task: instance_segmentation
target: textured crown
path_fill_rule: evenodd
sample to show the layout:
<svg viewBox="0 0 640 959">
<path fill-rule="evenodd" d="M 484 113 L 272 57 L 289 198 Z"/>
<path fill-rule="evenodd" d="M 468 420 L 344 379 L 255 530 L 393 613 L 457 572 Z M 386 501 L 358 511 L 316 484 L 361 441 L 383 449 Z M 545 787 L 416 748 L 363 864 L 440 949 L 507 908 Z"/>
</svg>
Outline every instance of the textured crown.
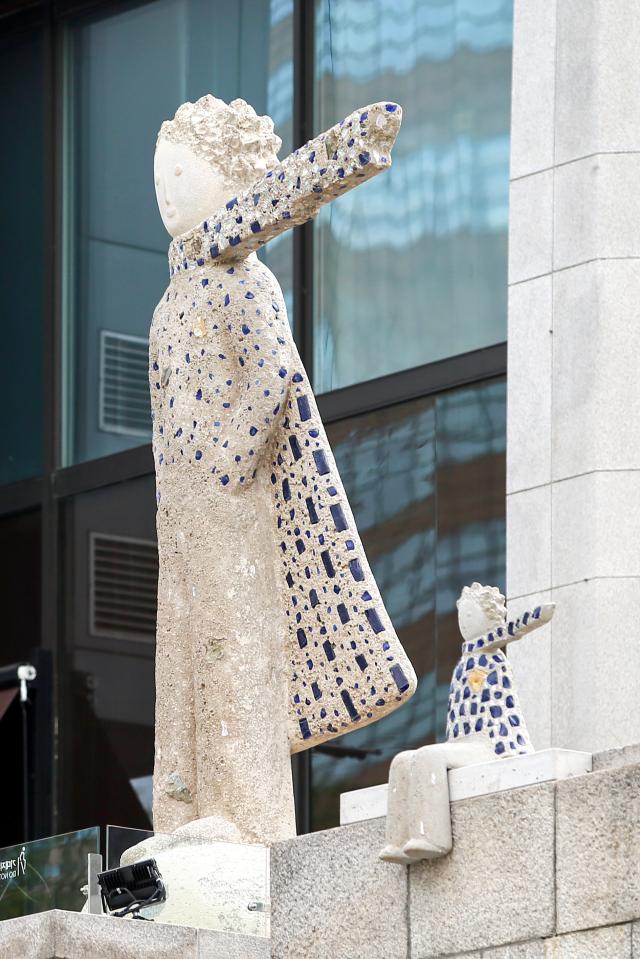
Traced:
<svg viewBox="0 0 640 959">
<path fill-rule="evenodd" d="M 277 153 L 281 146 L 281 140 L 274 132 L 274 124 L 269 116 L 258 116 L 253 108 L 244 99 L 235 99 L 228 104 L 208 93 L 194 103 L 186 102 L 179 107 L 173 120 L 163 122 L 158 135 L 158 142 L 163 139 L 189 146 L 193 152 L 215 166 L 235 185 L 249 185 L 278 163 Z"/>
</svg>

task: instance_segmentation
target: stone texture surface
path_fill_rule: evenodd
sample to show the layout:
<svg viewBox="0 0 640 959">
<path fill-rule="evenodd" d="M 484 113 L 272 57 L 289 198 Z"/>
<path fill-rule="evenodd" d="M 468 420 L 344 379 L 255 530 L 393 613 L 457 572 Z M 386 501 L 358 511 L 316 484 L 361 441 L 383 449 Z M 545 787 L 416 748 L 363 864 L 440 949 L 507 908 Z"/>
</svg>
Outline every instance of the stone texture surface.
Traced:
<svg viewBox="0 0 640 959">
<path fill-rule="evenodd" d="M 557 784 L 556 867 L 557 899 L 557 932 L 566 932 L 630 921 L 640 916 L 640 776 L 640 764 L 592 774 Z"/>
<path fill-rule="evenodd" d="M 509 290 L 509 317 L 508 364 L 510 389 L 507 428 L 507 494 L 548 483 L 551 475 L 551 423 L 552 281 L 549 275 L 511 286 Z M 526 449 L 526 458 L 521 452 Z"/>
<path fill-rule="evenodd" d="M 640 65 L 637 54 L 640 43 L 640 26 L 636 0 L 562 0 L 557 7 L 556 136 L 555 142 L 556 162 L 560 163 L 600 152 L 618 152 L 638 149 L 640 124 L 640 102 L 636 94 L 640 80 Z M 535 37 L 532 43 L 540 45 Z"/>
<path fill-rule="evenodd" d="M 0 922 L 0 956 L 15 959 L 51 959 L 55 954 L 54 912 L 47 912 L 42 914 L 20 918 L 11 919 Z"/>
<path fill-rule="evenodd" d="M 552 519 L 553 527 L 552 560 L 555 587 L 586 579 L 603 577 L 640 576 L 640 552 L 638 545 L 640 534 L 640 470 L 596 471 L 554 484 L 552 498 Z"/>
<path fill-rule="evenodd" d="M 451 855 L 443 859 L 410 867 L 411 959 L 421 959 L 465 951 L 471 944 L 481 948 L 550 935 L 554 933 L 554 785 L 543 785 L 454 804 L 452 808 L 454 843 Z M 499 867 L 503 862 L 509 862 L 509 870 Z"/>
<path fill-rule="evenodd" d="M 270 939 L 182 927 L 158 923 L 134 921 L 55 910 L 37 915 L 0 922 L 0 956 L 15 959 L 270 959 Z"/>
<path fill-rule="evenodd" d="M 551 585 L 551 486 L 545 485 L 509 494 L 506 501 L 507 524 L 507 556 L 508 584 L 510 597 L 518 597 L 549 590 Z"/>
<path fill-rule="evenodd" d="M 637 223 L 640 216 L 640 192 L 636 188 L 640 173 L 640 154 L 601 154 L 555 168 L 553 265 L 556 270 L 599 258 L 640 256 L 640 235 L 637 229 Z M 516 208 L 515 215 L 522 221 L 518 231 L 524 231 L 523 212 Z M 538 257 L 529 254 L 533 266 L 538 266 Z M 546 209 L 537 214 L 543 216 L 546 223 Z M 531 228 L 535 220 L 530 218 L 527 225 Z"/>
<path fill-rule="evenodd" d="M 514 37 L 526 37 L 526 43 L 514 44 L 513 59 L 511 162 L 510 178 L 516 178 L 553 166 L 554 159 L 555 32 L 556 14 L 556 0 L 546 0 L 543 4 L 535 0 L 514 0 Z"/>
<path fill-rule="evenodd" d="M 512 182 L 510 190 L 509 250 L 509 283 L 515 283 L 549 273 L 552 268 L 553 226 L 553 173 L 549 171 L 534 174 Z M 535 229 L 531 228 L 535 222 Z"/>
<path fill-rule="evenodd" d="M 640 102 L 638 98 L 640 21 L 634 0 L 558 0 L 554 3 L 516 0 L 514 26 L 512 148 L 512 193 L 510 212 L 510 265 L 507 493 L 552 484 L 551 565 L 550 592 L 558 606 L 549 647 L 540 666 L 526 647 L 513 648 L 523 702 L 534 743 L 593 751 L 640 739 L 640 724 L 633 691 L 638 682 L 635 658 L 628 655 L 628 625 L 638 613 L 640 511 L 637 506 L 640 483 L 640 444 L 635 426 L 640 414 L 640 389 L 635 362 L 640 346 L 637 306 L 640 293 L 640 189 Z M 540 586 L 540 531 L 524 529 L 525 500 L 509 508 L 507 577 L 510 602 L 536 593 Z M 608 637 L 606 670 L 598 668 L 597 632 Z M 554 293 L 526 289 L 535 277 L 544 276 Z M 544 345 L 544 330 L 552 330 L 552 345 Z M 544 158 L 551 158 L 543 172 L 533 171 Z M 554 120 L 550 147 L 549 121 Z"/>
<path fill-rule="evenodd" d="M 52 914 L 55 942 L 55 957 L 62 959 L 197 959 L 197 933 L 195 929 L 141 921 L 125 920 L 109 917 L 67 912 L 55 910 Z"/>
<path fill-rule="evenodd" d="M 481 954 L 483 959 L 551 959 L 547 952 L 548 943 L 555 940 L 537 940 L 510 945 L 494 949 L 484 950 Z"/>
<path fill-rule="evenodd" d="M 640 446 L 635 425 L 640 419 L 640 381 L 637 376 L 637 357 L 640 352 L 640 325 L 637 321 L 637 305 L 640 300 L 640 261 L 627 259 L 591 262 L 554 275 L 553 316 L 553 426 L 552 441 L 553 479 L 560 479 L 595 470 L 640 469 Z M 520 326 L 515 315 L 511 335 L 520 338 Z M 530 365 L 544 376 L 544 361 Z M 520 461 L 525 458 L 514 451 L 514 458 Z"/>
<path fill-rule="evenodd" d="M 640 660 L 629 654 L 633 638 L 633 625 L 640 617 L 640 581 L 635 578 L 613 578 L 580 582 L 554 590 L 554 599 L 557 605 L 553 623 L 552 658 L 553 744 L 593 752 L 606 749 L 613 744 L 640 741 L 640 715 L 636 705 L 640 686 Z M 605 658 L 611 672 L 602 670 Z"/>
<path fill-rule="evenodd" d="M 270 959 L 271 952 L 270 945 L 270 939 L 215 932 L 199 929 L 197 942 L 198 946 L 197 959 Z"/>
<path fill-rule="evenodd" d="M 629 745 L 606 750 L 593 754 L 593 772 L 608 769 L 619 768 L 623 766 L 640 763 L 640 743 L 634 743 Z"/>
<path fill-rule="evenodd" d="M 632 925 L 619 925 L 601 929 L 597 929 L 561 936 L 547 941 L 544 959 L 632 959 Z"/>
<path fill-rule="evenodd" d="M 384 843 L 385 820 L 374 820 L 305 836 L 275 845 L 271 852 L 272 950 L 273 959 L 383 959 L 406 959 L 408 938 L 408 880 L 406 867 L 382 862 L 378 857 Z"/>
</svg>

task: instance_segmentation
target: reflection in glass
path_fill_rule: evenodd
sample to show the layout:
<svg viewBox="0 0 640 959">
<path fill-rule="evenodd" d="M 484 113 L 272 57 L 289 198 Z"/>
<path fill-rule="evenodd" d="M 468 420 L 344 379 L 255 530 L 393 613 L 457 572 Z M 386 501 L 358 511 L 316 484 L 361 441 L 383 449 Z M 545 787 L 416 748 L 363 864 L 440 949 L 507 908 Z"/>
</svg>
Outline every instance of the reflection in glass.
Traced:
<svg viewBox="0 0 640 959">
<path fill-rule="evenodd" d="M 147 477 L 77 496 L 67 505 L 66 524 L 67 560 L 65 576 L 70 596 L 65 612 L 67 649 L 61 729 L 69 758 L 64 775 L 66 826 L 93 821 L 102 826 L 115 821 L 134 828 L 150 829 L 150 809 L 146 785 L 153 771 L 155 618 L 158 572 L 155 520 L 154 477 Z"/>
<path fill-rule="evenodd" d="M 505 535 L 504 523 L 505 383 L 501 379 L 402 404 L 330 425 L 329 435 L 369 560 L 391 618 L 420 678 L 417 692 L 406 706 L 375 724 L 352 733 L 312 752 L 312 826 L 314 830 L 338 825 L 339 793 L 386 781 L 389 762 L 397 752 L 444 738 L 448 686 L 460 647 L 455 602 L 463 585 L 474 580 L 504 587 Z"/>
<path fill-rule="evenodd" d="M 81 911 L 86 901 L 81 889 L 87 882 L 87 856 L 91 853 L 99 853 L 99 828 L 92 827 L 10 847 L 0 848 L 0 920 L 29 915 L 54 909 Z"/>
<path fill-rule="evenodd" d="M 380 100 L 397 100 L 405 110 L 391 170 L 322 209 L 315 230 L 314 376 L 317 391 L 326 391 L 506 340 L 506 278 L 512 19 L 512 0 L 316 0 L 316 130 L 326 129 L 360 105 Z"/>
<path fill-rule="evenodd" d="M 283 155 L 291 150 L 293 0 L 242 0 L 233 4 L 195 0 L 157 0 L 102 19 L 85 20 L 70 27 L 67 38 L 66 242 L 65 312 L 67 324 L 65 421 L 63 463 L 68 464 L 112 453 L 149 441 L 151 435 L 147 375 L 147 337 L 153 310 L 168 281 L 167 251 L 169 240 L 156 208 L 152 166 L 156 135 L 162 120 L 173 116 L 180 103 L 211 92 L 227 101 L 242 95 L 261 113 L 271 113 L 283 142 Z M 279 277 L 291 302 L 291 238 L 270 244 L 265 258 Z"/>
<path fill-rule="evenodd" d="M 0 415 L 0 485 L 39 475 L 42 469 L 42 351 L 44 192 L 43 45 L 41 31 L 16 35 L 10 33 L 0 41 L 0 87 L 2 91 L 3 145 L 0 151 L 0 182 L 3 186 L 0 257 L 4 266 L 0 291 L 0 318 L 2 323 L 3 399 Z"/>
</svg>

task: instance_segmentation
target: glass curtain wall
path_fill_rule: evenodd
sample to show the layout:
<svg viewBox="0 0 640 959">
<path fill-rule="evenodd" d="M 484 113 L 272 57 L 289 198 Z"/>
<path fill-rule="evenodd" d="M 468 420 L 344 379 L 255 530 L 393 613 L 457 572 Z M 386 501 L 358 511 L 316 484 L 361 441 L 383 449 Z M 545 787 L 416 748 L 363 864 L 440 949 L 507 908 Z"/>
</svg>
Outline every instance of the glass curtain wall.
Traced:
<svg viewBox="0 0 640 959">
<path fill-rule="evenodd" d="M 292 0 L 241 0 L 232 4 L 202 0 L 157 0 L 122 12 L 72 25 L 67 32 L 65 189 L 66 213 L 65 318 L 66 322 L 64 466 L 123 450 L 150 441 L 150 418 L 147 376 L 147 335 L 153 311 L 168 283 L 167 249 L 170 241 L 157 210 L 153 178 L 153 157 L 157 133 L 162 121 L 172 117 L 179 104 L 210 92 L 227 101 L 241 96 L 260 113 L 271 113 L 283 142 L 283 156 L 291 150 L 292 100 Z M 265 257 L 278 272 L 291 302 L 291 238 L 270 245 Z"/>
<path fill-rule="evenodd" d="M 0 485 L 37 476 L 42 470 L 42 348 L 42 323 L 44 276 L 41 266 L 44 248 L 45 167 L 44 162 L 44 47 L 41 29 L 0 37 L 0 73 L 4 134 L 0 157 L 0 180 L 4 188 L 0 250 L 3 272 L 0 288 L 0 323 L 2 328 L 3 378 L 4 399 L 0 413 Z"/>
<path fill-rule="evenodd" d="M 314 370 L 316 391 L 323 392 L 498 343 L 506 340 L 506 274 L 512 17 L 512 0 L 316 0 L 315 128 L 325 129 L 358 107 L 380 100 L 396 101 L 403 107 L 403 122 L 393 153 L 393 168 L 322 209 L 315 232 Z"/>
<path fill-rule="evenodd" d="M 65 664 L 61 727 L 67 761 L 63 778 L 65 817 L 59 828 L 68 829 L 94 822 L 103 825 L 114 822 L 137 828 L 149 828 L 154 747 L 154 661 L 158 562 L 155 523 L 155 484 L 152 476 L 81 494 L 68 501 L 64 513 L 66 551 L 65 576 Z"/>
<path fill-rule="evenodd" d="M 455 603 L 463 585 L 475 580 L 504 587 L 505 549 L 504 513 L 505 423 L 506 386 L 503 379 L 397 405 L 336 423 L 329 427 L 329 436 L 363 542 L 387 609 L 419 677 L 418 690 L 408 704 L 380 721 L 312 752 L 312 825 L 315 830 L 335 826 L 339 820 L 339 793 L 386 781 L 390 761 L 397 752 L 444 738 L 448 689 L 461 644 Z"/>
<path fill-rule="evenodd" d="M 0 155 L 6 185 L 5 275 L 0 294 L 0 314 L 8 364 L 0 457 L 0 542 L 8 623 L 7 659 L 26 659 L 35 646 L 55 659 L 58 794 L 38 821 L 45 822 L 57 802 L 60 813 L 54 831 L 115 820 L 130 826 L 148 826 L 153 749 L 155 598 L 157 571 L 154 480 L 143 454 L 114 455 L 150 445 L 146 342 L 152 313 L 168 281 L 167 236 L 156 208 L 152 159 L 158 127 L 181 103 L 211 92 L 227 100 L 240 96 L 273 117 L 286 154 L 299 143 L 304 125 L 319 133 L 357 107 L 379 99 L 399 101 L 405 112 L 391 170 L 322 209 L 314 226 L 271 242 L 263 254 L 282 285 L 292 315 L 294 288 L 305 360 L 326 409 L 331 443 L 385 603 L 421 679 L 414 700 L 387 719 L 298 757 L 299 808 L 310 809 L 312 829 L 337 825 L 339 792 L 384 781 L 394 752 L 442 738 L 447 687 L 459 646 L 455 601 L 463 584 L 475 579 L 504 587 L 504 492 L 505 398 L 504 365 L 477 373 L 472 352 L 506 340 L 506 248 L 512 3 L 508 0 L 179 0 L 143 0 L 139 3 L 37 0 L 21 20 L 34 26 L 0 39 L 0 69 L 11 141 Z M 62 154 L 62 273 L 42 211 Z M 43 418 L 42 378 L 61 385 L 60 455 L 43 477 L 43 447 L 50 459 L 58 424 Z M 460 379 L 438 374 L 440 393 L 433 393 L 432 376 L 464 353 L 469 372 Z M 313 82 L 314 117 L 294 113 L 294 58 L 298 99 Z M 46 140 L 48 99 L 63 102 L 62 123 Z M 315 56 L 306 59 L 302 24 L 311 15 Z M 49 307 L 42 291 L 61 286 L 61 302 Z M 64 76 L 63 88 L 46 91 L 45 76 Z M 47 19 L 47 56 L 39 23 Z M 48 758 L 55 751 L 38 728 Z M 384 407 L 375 380 L 383 376 Z M 309 290 L 312 319 L 305 329 Z M 311 769 L 311 804 L 305 785 Z M 42 343 L 56 342 L 49 356 Z"/>
</svg>

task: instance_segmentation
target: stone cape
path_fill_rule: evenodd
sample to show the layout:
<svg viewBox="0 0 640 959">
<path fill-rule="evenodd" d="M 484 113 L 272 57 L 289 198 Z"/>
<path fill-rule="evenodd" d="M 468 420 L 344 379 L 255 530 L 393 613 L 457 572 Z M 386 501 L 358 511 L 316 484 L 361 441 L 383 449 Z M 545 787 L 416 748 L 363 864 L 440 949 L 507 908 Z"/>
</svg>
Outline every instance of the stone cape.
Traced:
<svg viewBox="0 0 640 959">
<path fill-rule="evenodd" d="M 295 753 L 379 719 L 403 703 L 415 691 L 416 677 L 394 630 L 369 567 L 304 368 L 293 341 L 280 288 L 270 271 L 250 253 L 264 242 L 263 228 L 269 238 L 314 215 L 324 201 L 390 165 L 389 152 L 400 122 L 394 104 L 378 104 L 354 114 L 336 128 L 294 153 L 252 189 L 228 202 L 224 210 L 173 242 L 169 251 L 171 283 L 154 314 L 150 340 L 150 371 L 158 500 L 158 534 L 161 551 L 177 549 L 174 530 L 169 530 L 171 507 L 189 489 L 203 491 L 193 536 L 207 538 L 207 528 L 234 552 L 238 511 L 270 516 L 268 543 L 252 547 L 248 565 L 271 565 L 276 596 L 270 596 L 270 611 L 282 621 L 269 627 L 282 632 L 283 667 L 288 677 L 289 746 Z M 200 622 L 198 628 L 219 635 L 225 624 L 215 623 L 215 611 L 211 623 Z M 223 575 L 211 570 L 210 581 L 224 582 Z M 236 688 L 245 681 L 239 668 Z M 314 189 L 319 178 L 328 188 Z M 327 137 L 335 149 L 326 154 Z M 369 136 L 365 151 L 361 139 Z"/>
</svg>

